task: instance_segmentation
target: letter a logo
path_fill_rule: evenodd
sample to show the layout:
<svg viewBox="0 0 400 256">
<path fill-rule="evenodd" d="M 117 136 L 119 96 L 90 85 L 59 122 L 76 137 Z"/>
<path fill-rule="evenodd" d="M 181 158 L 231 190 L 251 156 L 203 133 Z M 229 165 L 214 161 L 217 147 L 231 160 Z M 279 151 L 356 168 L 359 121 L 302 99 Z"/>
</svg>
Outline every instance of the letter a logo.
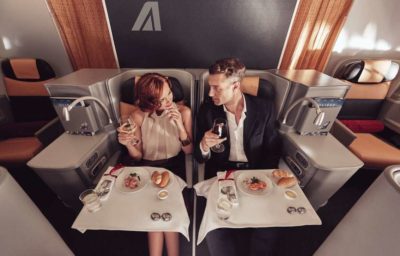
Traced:
<svg viewBox="0 0 400 256">
<path fill-rule="evenodd" d="M 158 2 L 154 1 L 147 1 L 149 2 L 145 2 L 132 28 L 132 31 L 161 31 L 161 26 L 160 19 Z"/>
</svg>

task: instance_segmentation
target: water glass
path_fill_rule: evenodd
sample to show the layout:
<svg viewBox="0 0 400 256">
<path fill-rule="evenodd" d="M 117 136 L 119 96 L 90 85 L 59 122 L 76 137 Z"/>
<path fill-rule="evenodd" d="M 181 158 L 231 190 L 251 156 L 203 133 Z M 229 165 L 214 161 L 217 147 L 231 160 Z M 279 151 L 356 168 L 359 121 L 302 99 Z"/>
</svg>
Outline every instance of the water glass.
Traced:
<svg viewBox="0 0 400 256">
<path fill-rule="evenodd" d="M 84 191 L 80 194 L 79 198 L 89 212 L 94 212 L 98 211 L 101 207 L 101 203 L 100 198 L 95 190 L 91 189 L 89 189 Z"/>
</svg>

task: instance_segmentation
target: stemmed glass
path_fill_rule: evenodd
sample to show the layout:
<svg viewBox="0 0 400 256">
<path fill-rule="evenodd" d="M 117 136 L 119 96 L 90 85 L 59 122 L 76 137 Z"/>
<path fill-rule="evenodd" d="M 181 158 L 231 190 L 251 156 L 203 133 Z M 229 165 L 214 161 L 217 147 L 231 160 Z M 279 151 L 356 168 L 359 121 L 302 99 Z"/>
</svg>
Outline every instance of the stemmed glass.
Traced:
<svg viewBox="0 0 400 256">
<path fill-rule="evenodd" d="M 212 131 L 213 133 L 218 135 L 220 139 L 221 138 L 226 138 L 228 135 L 228 131 L 227 120 L 223 118 L 218 118 L 214 119 Z M 224 152 L 225 148 L 225 147 L 221 142 L 220 144 L 214 145 L 211 149 L 213 152 L 220 153 Z"/>
<path fill-rule="evenodd" d="M 126 122 L 122 123 L 120 127 L 120 131 L 124 133 L 130 134 L 134 134 L 135 129 L 136 131 L 137 126 L 131 118 L 128 118 Z M 138 138 L 134 137 L 130 142 L 131 145 L 133 146 L 137 145 L 140 141 Z"/>
</svg>

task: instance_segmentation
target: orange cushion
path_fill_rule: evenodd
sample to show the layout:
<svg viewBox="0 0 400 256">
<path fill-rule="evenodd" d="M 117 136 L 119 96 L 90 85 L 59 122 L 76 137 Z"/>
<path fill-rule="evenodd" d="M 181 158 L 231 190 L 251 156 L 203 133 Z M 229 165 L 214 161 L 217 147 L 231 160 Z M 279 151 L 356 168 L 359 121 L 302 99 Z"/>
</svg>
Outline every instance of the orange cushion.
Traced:
<svg viewBox="0 0 400 256">
<path fill-rule="evenodd" d="M 385 99 L 386 96 L 389 90 L 391 82 L 389 81 L 376 84 L 363 84 L 351 83 L 347 81 L 347 83 L 348 83 L 352 84 L 349 90 L 345 96 L 346 99 L 375 99 L 380 100 Z"/>
<path fill-rule="evenodd" d="M 400 150 L 384 142 L 371 134 L 367 133 L 356 133 L 357 137 L 349 146 L 350 150 L 356 155 L 365 163 L 365 167 L 376 168 L 384 168 L 390 165 L 396 164 L 400 164 Z"/>
<path fill-rule="evenodd" d="M 4 77 L 5 86 L 7 93 L 8 96 L 49 96 L 48 92 L 44 85 L 46 83 L 47 83 L 53 79 L 46 80 L 44 81 L 30 82 L 20 81 Z"/>
<path fill-rule="evenodd" d="M 23 137 L 21 138 L 14 138 L 0 141 L 0 163 L 4 163 L 4 162 L 8 163 L 25 162 L 33 157 L 41 150 L 43 146 L 39 140 L 35 137 Z"/>
<path fill-rule="evenodd" d="M 27 59 L 18 58 L 14 59 L 10 59 L 10 64 L 16 77 L 19 79 L 39 79 L 40 77 L 36 62 L 36 59 Z"/>
</svg>

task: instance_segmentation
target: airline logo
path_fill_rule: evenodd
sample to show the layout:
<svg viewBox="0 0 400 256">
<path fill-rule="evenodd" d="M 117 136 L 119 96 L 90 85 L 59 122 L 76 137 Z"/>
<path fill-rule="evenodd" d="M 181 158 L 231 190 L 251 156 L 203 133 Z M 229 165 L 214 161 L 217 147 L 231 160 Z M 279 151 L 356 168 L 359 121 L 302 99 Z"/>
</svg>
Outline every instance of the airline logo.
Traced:
<svg viewBox="0 0 400 256">
<path fill-rule="evenodd" d="M 132 28 L 132 31 L 161 31 L 161 27 L 159 10 L 159 6 L 157 1 L 147 1 L 149 2 L 145 2 Z"/>
</svg>

